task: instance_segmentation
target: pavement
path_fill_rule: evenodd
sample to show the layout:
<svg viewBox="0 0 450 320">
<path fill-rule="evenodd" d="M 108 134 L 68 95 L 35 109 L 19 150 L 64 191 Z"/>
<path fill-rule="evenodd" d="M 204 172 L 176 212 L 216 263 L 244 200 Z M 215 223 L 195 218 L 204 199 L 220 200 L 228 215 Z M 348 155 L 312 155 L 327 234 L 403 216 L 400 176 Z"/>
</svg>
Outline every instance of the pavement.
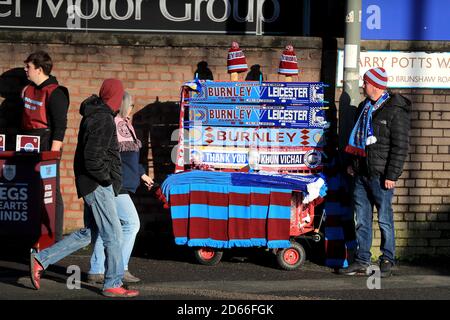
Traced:
<svg viewBox="0 0 450 320">
<path fill-rule="evenodd" d="M 225 253 L 221 262 L 215 266 L 202 266 L 194 260 L 192 251 L 184 247 L 174 247 L 170 250 L 162 250 L 151 255 L 133 256 L 130 262 L 130 271 L 143 280 L 139 283 L 129 287 L 140 290 L 141 295 L 134 300 L 160 301 L 165 300 L 207 300 L 228 301 L 232 300 L 267 301 L 289 300 L 294 301 L 365 300 L 450 300 L 450 274 L 449 261 L 445 259 L 429 259 L 401 262 L 395 267 L 390 278 L 369 278 L 365 276 L 349 276 L 339 275 L 332 269 L 310 260 L 296 271 L 285 271 L 278 268 L 273 254 L 262 249 L 230 250 Z M 40 290 L 33 290 L 29 279 L 28 254 L 0 257 L 0 300 L 109 300 L 99 294 L 102 286 L 87 284 L 86 273 L 89 267 L 90 249 L 84 249 L 49 267 L 42 278 Z M 77 269 L 80 276 L 79 290 L 76 284 Z"/>
</svg>

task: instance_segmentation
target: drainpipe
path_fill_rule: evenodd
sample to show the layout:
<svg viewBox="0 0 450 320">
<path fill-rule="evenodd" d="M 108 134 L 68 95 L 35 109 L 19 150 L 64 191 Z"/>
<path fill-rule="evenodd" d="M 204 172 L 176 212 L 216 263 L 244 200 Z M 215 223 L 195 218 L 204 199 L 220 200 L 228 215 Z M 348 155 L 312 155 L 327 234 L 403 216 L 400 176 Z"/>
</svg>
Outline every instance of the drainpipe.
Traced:
<svg viewBox="0 0 450 320">
<path fill-rule="evenodd" d="M 343 91 L 339 101 L 339 151 L 342 161 L 344 156 L 344 149 L 347 144 L 349 136 L 353 127 L 356 108 L 361 100 L 359 88 L 359 65 L 360 45 L 361 23 L 361 14 L 362 0 L 347 0 L 345 23 L 346 22 L 344 45 L 344 63 L 343 86 Z"/>
</svg>

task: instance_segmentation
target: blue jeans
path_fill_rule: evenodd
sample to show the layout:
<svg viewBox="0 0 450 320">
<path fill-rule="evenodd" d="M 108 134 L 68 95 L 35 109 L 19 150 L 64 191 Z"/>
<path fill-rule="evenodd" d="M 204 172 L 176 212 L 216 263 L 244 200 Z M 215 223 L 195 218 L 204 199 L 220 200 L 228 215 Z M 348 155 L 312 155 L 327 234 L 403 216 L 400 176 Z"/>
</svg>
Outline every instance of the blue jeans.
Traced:
<svg viewBox="0 0 450 320">
<path fill-rule="evenodd" d="M 124 273 L 123 262 L 121 252 L 121 244 L 122 232 L 119 218 L 116 209 L 114 192 L 111 185 L 107 187 L 98 186 L 94 191 L 84 197 L 84 218 L 85 226 L 86 227 L 74 232 L 52 246 L 38 253 L 35 257 L 45 269 L 50 265 L 55 263 L 74 252 L 86 246 L 91 243 L 91 239 L 97 238 L 97 233 L 104 241 L 104 249 L 106 252 L 106 267 L 104 289 L 113 288 L 122 286 L 122 280 Z"/>
<path fill-rule="evenodd" d="M 136 236 L 140 228 L 140 223 L 138 214 L 130 195 L 126 194 L 120 194 L 115 199 L 118 214 L 122 227 L 122 253 L 124 266 L 124 270 L 128 270 L 128 264 L 134 245 Z M 103 274 L 105 270 L 105 256 L 103 248 L 103 241 L 101 237 L 97 237 L 91 259 L 91 267 L 89 273 L 92 274 Z"/>
<path fill-rule="evenodd" d="M 392 205 L 392 200 L 395 189 L 386 189 L 384 186 L 384 179 L 377 177 L 368 178 L 363 176 L 356 175 L 354 183 L 353 201 L 355 217 L 356 237 L 358 247 L 356 252 L 355 261 L 365 265 L 369 265 L 371 261 L 372 232 L 373 214 L 373 208 L 376 207 L 378 212 L 378 222 L 381 233 L 381 244 L 380 249 L 382 253 L 381 259 L 386 259 L 394 264 L 395 260 L 395 235 Z"/>
</svg>

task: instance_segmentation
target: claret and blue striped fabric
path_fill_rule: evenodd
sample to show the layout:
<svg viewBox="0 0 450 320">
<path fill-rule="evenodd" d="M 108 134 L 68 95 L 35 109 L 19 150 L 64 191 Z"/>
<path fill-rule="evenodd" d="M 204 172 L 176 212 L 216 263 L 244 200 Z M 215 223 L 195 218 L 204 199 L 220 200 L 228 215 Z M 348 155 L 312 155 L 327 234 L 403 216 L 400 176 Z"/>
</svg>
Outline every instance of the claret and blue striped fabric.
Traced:
<svg viewBox="0 0 450 320">
<path fill-rule="evenodd" d="M 192 246 L 204 246 L 218 248 L 264 246 L 271 248 L 284 248 L 290 246 L 290 221 L 292 192 L 297 191 L 306 192 L 308 183 L 316 182 L 320 177 L 310 177 L 310 180 L 298 179 L 291 177 L 291 181 L 278 175 L 264 175 L 218 172 L 191 171 L 172 175 L 162 184 L 162 190 L 170 204 L 173 229 L 176 244 Z M 260 179 L 264 178 L 263 183 L 258 182 L 257 175 Z"/>
</svg>

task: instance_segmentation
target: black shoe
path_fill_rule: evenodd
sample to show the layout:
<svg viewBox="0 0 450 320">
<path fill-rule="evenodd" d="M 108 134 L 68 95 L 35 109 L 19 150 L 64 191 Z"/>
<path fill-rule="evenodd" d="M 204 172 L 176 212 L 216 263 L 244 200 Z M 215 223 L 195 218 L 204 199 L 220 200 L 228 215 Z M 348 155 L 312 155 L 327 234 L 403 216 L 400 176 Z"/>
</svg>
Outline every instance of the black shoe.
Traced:
<svg viewBox="0 0 450 320">
<path fill-rule="evenodd" d="M 380 272 L 381 278 L 384 278 L 389 277 L 392 275 L 392 271 L 393 263 L 388 260 L 384 259 L 385 260 L 381 260 L 379 265 L 380 267 Z"/>
<path fill-rule="evenodd" d="M 351 264 L 346 268 L 341 268 L 338 270 L 338 274 L 347 275 L 358 275 L 356 274 L 366 275 L 368 266 L 362 264 L 358 262 L 355 262 Z"/>
</svg>

